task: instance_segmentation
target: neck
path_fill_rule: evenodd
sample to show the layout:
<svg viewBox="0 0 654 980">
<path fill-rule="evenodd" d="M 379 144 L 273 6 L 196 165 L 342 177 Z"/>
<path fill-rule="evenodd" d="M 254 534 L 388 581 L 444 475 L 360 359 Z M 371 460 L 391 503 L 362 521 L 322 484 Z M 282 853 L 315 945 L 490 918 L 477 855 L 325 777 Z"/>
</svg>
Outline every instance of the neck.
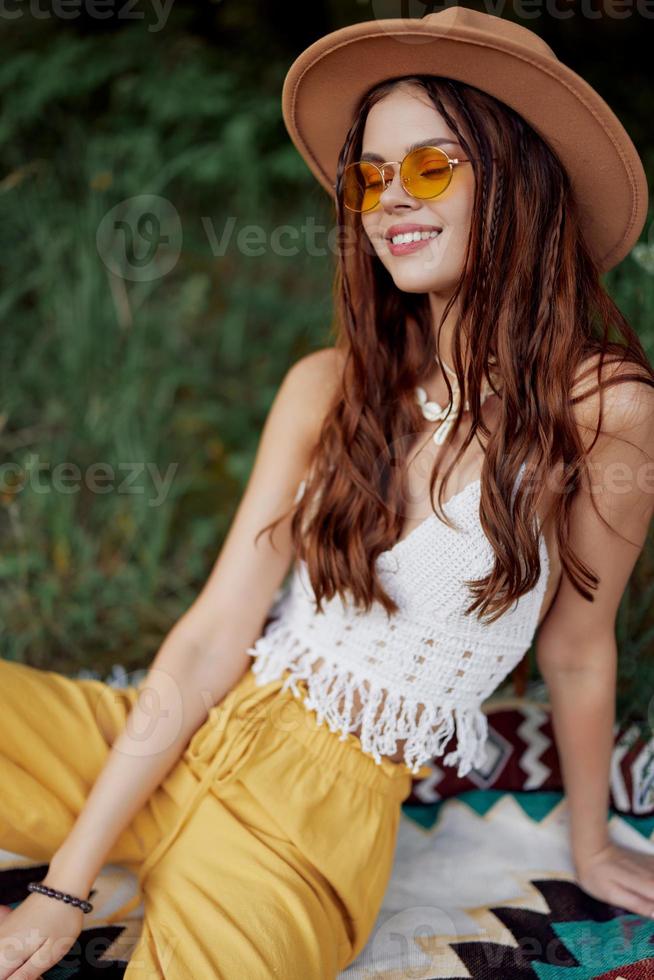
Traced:
<svg viewBox="0 0 654 980">
<path fill-rule="evenodd" d="M 436 327 L 440 322 L 449 296 L 444 296 L 435 292 L 429 292 L 428 297 L 438 359 L 442 360 L 447 366 L 453 368 L 453 349 L 452 338 L 459 315 L 458 304 L 455 303 L 449 311 L 440 329 L 440 340 L 438 336 Z M 464 349 L 464 364 L 467 353 Z"/>
<path fill-rule="evenodd" d="M 446 363 L 437 361 L 433 374 L 425 381 L 420 383 L 420 387 L 426 392 L 428 400 L 443 405 L 449 404 L 450 399 L 447 386 L 448 380 L 455 399 L 459 390 L 458 381 L 454 369 Z M 495 393 L 484 375 L 481 384 L 481 403 Z M 500 379 L 496 371 L 491 370 L 490 375 L 495 389 L 501 391 Z"/>
</svg>

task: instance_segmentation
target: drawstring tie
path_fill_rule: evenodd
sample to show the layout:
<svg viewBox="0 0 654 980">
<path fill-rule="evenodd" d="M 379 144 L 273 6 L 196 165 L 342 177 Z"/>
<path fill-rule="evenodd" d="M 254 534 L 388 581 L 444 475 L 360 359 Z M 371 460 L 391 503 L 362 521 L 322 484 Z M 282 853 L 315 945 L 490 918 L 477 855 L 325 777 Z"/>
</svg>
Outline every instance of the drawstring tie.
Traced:
<svg viewBox="0 0 654 980">
<path fill-rule="evenodd" d="M 255 704 L 247 697 L 245 703 L 249 708 L 238 729 L 228 738 L 226 732 L 230 719 L 235 716 L 236 707 L 243 703 L 236 698 L 237 692 L 234 687 L 223 700 L 211 708 L 203 726 L 194 735 L 183 755 L 194 762 L 205 762 L 208 766 L 194 790 L 185 801 L 171 831 L 161 839 L 140 866 L 138 873 L 139 893 L 146 876 L 176 838 L 209 787 L 214 791 L 221 789 L 234 778 L 253 753 L 267 727 L 263 721 L 262 712 L 258 710 L 261 702 L 265 703 L 265 696 L 276 685 L 274 681 L 257 689 L 254 693 Z M 109 924 L 121 919 L 141 903 L 141 894 L 138 893 L 102 920 Z M 257 722 L 260 726 L 259 731 L 255 733 Z"/>
</svg>

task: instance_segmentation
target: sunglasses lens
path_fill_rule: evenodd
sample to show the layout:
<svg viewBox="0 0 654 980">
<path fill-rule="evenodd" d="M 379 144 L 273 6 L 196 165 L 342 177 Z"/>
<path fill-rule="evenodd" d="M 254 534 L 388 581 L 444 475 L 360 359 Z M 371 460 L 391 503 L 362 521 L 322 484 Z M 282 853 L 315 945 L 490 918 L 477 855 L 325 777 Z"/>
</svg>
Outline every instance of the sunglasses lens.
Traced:
<svg viewBox="0 0 654 980">
<path fill-rule="evenodd" d="M 402 170 L 402 178 L 405 188 L 413 195 L 418 198 L 426 199 L 434 197 L 443 192 L 450 183 L 452 172 L 445 152 L 435 147 L 426 147 L 414 151 L 405 158 Z"/>
<path fill-rule="evenodd" d="M 345 206 L 354 211 L 367 211 L 376 205 L 383 190 L 383 183 L 380 171 L 373 165 L 364 161 L 351 164 L 345 168 L 343 179 L 343 198 Z"/>
<path fill-rule="evenodd" d="M 406 190 L 416 198 L 427 199 L 437 196 L 447 188 L 451 180 L 452 173 L 447 154 L 437 147 L 426 147 L 415 150 L 406 156 L 401 168 L 401 181 Z M 385 188 L 380 171 L 375 165 L 365 161 L 349 164 L 345 169 L 343 177 L 343 198 L 345 206 L 353 211 L 364 212 L 376 206 Z M 386 172 L 387 181 L 392 181 L 392 173 Z"/>
</svg>

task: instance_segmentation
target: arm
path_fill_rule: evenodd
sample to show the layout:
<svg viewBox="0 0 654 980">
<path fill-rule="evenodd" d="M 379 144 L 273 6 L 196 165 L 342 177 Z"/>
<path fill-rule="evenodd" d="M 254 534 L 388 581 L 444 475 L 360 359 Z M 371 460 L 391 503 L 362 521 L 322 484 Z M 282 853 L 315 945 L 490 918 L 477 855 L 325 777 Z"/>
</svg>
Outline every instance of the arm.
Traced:
<svg viewBox="0 0 654 980">
<path fill-rule="evenodd" d="M 272 546 L 267 531 L 254 544 L 255 533 L 290 506 L 304 472 L 309 450 L 317 436 L 322 414 L 332 390 L 331 376 L 336 362 L 334 349 L 325 349 L 302 358 L 288 372 L 276 396 L 263 429 L 252 473 L 221 552 L 201 593 L 168 634 L 139 689 L 148 692 L 134 706 L 68 837 L 51 861 L 46 881 L 51 887 L 86 896 L 116 839 L 177 761 L 196 729 L 204 722 L 212 705 L 220 701 L 243 674 L 252 657 L 246 652 L 260 634 L 273 599 L 293 559 L 288 516 L 274 530 Z"/>
<path fill-rule="evenodd" d="M 549 690 L 553 724 L 570 815 L 571 846 L 576 870 L 582 877 L 598 855 L 612 853 L 608 831 L 609 783 L 614 737 L 617 648 L 615 622 L 620 602 L 648 531 L 654 505 L 654 390 L 636 382 L 626 382 L 603 390 L 603 432 L 590 452 L 591 482 L 583 484 L 571 508 L 569 538 L 572 549 L 601 579 L 592 603 L 580 596 L 565 576 L 536 638 L 537 663 Z M 623 861 L 619 872 L 611 868 L 615 883 L 610 900 L 623 905 L 629 901 L 627 889 L 637 890 L 640 880 L 629 863 Z M 581 404 L 576 412 L 583 438 L 589 447 L 596 426 L 598 395 Z M 594 892 L 599 898 L 607 895 L 608 872 Z M 591 493 L 610 528 L 599 519 L 590 498 Z M 649 883 L 647 901 L 648 909 L 654 897 Z"/>
<path fill-rule="evenodd" d="M 575 867 L 580 870 L 585 859 L 604 848 L 609 842 L 608 821 L 610 767 L 614 743 L 613 730 L 615 719 L 615 694 L 617 649 L 614 635 L 608 635 L 590 646 L 575 647 L 557 646 L 558 657 L 567 657 L 568 665 L 548 659 L 547 647 L 537 646 L 539 668 L 548 688 L 553 726 L 570 815 L 570 842 Z"/>
</svg>

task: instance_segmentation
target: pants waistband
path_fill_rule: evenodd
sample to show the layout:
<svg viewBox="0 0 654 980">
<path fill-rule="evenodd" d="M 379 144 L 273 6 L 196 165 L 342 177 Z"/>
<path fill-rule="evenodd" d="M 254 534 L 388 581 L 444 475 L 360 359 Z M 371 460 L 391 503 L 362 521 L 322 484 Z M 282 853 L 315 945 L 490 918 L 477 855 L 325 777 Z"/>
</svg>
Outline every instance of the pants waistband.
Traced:
<svg viewBox="0 0 654 980">
<path fill-rule="evenodd" d="M 288 689 L 279 692 L 278 697 L 284 701 L 283 715 L 280 708 L 280 715 L 291 737 L 302 743 L 308 753 L 317 761 L 334 764 L 342 771 L 361 784 L 396 799 L 405 800 L 410 793 L 414 775 L 404 762 L 395 762 L 382 756 L 379 762 L 363 749 L 360 738 L 352 732 L 345 733 L 330 727 L 326 720 L 318 721 L 317 712 L 308 706 Z M 303 699 L 308 693 L 307 686 L 303 680 L 296 678 L 294 682 Z M 283 680 L 288 675 L 285 670 Z"/>
</svg>

